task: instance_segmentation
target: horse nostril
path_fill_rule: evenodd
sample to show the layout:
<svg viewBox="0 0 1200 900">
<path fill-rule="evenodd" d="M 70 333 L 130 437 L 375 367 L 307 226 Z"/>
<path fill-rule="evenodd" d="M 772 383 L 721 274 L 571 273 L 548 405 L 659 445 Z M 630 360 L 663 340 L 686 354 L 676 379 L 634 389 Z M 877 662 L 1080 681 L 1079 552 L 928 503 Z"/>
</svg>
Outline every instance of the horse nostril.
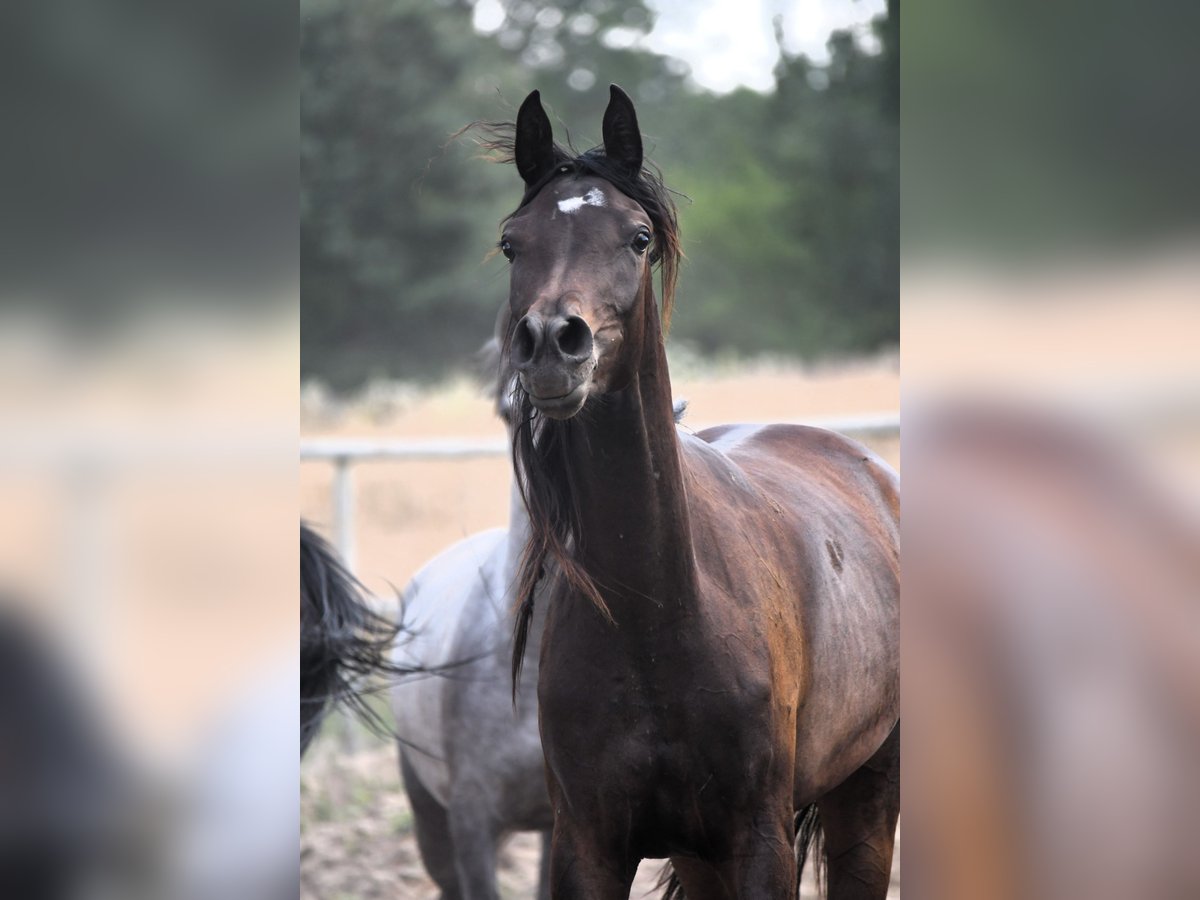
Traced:
<svg viewBox="0 0 1200 900">
<path fill-rule="evenodd" d="M 520 367 L 528 364 L 533 360 L 538 348 L 541 329 L 527 315 L 517 325 L 514 332 L 511 351 L 511 360 L 514 366 Z"/>
<path fill-rule="evenodd" d="M 578 316 L 570 316 L 556 334 L 555 339 L 563 356 L 577 358 L 587 356 L 592 350 L 592 332 L 585 320 Z"/>
</svg>

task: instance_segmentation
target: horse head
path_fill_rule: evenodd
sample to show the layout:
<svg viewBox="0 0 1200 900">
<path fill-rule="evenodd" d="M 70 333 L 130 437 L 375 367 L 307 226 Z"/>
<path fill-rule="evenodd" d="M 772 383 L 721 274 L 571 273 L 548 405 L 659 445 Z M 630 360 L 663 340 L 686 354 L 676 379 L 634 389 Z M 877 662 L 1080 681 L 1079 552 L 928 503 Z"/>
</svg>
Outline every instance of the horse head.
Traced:
<svg viewBox="0 0 1200 900">
<path fill-rule="evenodd" d="M 632 100 L 614 84 L 603 120 L 603 146 L 573 157 L 553 142 L 551 124 L 535 90 L 522 103 L 515 126 L 514 159 L 526 188 L 521 207 L 506 221 L 499 247 L 511 264 L 507 350 L 509 362 L 531 407 L 553 419 L 569 419 L 581 411 L 589 398 L 623 388 L 632 377 L 646 336 L 645 304 L 654 304 L 651 271 L 656 262 L 663 262 L 665 316 L 678 253 L 674 206 L 660 180 L 643 167 L 642 141 Z"/>
</svg>

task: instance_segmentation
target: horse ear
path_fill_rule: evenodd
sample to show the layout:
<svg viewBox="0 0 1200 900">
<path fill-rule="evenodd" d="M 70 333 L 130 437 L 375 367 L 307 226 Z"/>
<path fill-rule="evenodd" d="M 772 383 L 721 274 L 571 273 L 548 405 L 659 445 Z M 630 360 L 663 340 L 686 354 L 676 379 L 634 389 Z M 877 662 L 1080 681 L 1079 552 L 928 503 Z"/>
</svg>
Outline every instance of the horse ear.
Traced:
<svg viewBox="0 0 1200 900">
<path fill-rule="evenodd" d="M 641 171 L 643 158 L 643 148 L 636 113 L 632 102 L 628 95 L 613 83 L 610 87 L 610 101 L 603 117 L 602 134 L 606 157 L 625 166 L 633 175 Z"/>
<path fill-rule="evenodd" d="M 534 90 L 523 101 L 517 116 L 514 157 L 518 172 L 528 187 L 541 180 L 555 164 L 552 129 L 551 123 L 541 104 L 539 90 Z"/>
</svg>

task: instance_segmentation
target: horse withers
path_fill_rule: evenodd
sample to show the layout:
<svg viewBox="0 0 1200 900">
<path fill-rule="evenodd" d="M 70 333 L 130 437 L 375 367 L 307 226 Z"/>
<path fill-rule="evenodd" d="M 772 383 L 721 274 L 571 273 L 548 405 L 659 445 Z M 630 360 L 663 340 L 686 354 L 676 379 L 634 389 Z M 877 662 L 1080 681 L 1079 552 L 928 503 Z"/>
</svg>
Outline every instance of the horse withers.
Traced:
<svg viewBox="0 0 1200 900">
<path fill-rule="evenodd" d="M 500 248 L 512 265 L 506 351 L 518 378 L 514 456 L 530 519 L 530 537 L 519 575 L 519 596 L 529 598 L 543 573 L 549 573 L 525 622 L 545 616 L 537 676 L 541 734 L 554 817 L 550 887 L 554 897 L 626 898 L 640 859 L 670 857 L 680 889 L 690 898 L 794 897 L 805 850 L 820 817 L 831 898 L 884 897 L 887 891 L 899 799 L 898 481 L 892 470 L 862 446 L 835 433 L 797 426 L 723 426 L 689 436 L 673 424 L 664 340 L 680 253 L 674 206 L 662 182 L 643 164 L 641 139 L 633 103 L 614 85 L 603 121 L 603 146 L 577 156 L 556 145 L 536 91 L 522 103 L 512 141 L 491 144 L 510 153 L 526 188 L 520 206 L 505 223 Z M 664 289 L 661 319 L 651 277 L 660 267 Z M 526 655 L 519 636 L 514 646 L 514 677 Z"/>
</svg>

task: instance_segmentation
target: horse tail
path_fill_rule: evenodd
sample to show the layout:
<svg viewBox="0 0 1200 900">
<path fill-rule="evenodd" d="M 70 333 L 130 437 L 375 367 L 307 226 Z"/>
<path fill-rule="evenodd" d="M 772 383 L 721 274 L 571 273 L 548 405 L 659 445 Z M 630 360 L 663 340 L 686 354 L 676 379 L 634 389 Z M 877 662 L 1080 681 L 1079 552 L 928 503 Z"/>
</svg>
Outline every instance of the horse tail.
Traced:
<svg viewBox="0 0 1200 900">
<path fill-rule="evenodd" d="M 826 860 L 824 850 L 824 837 L 817 805 L 813 803 L 796 812 L 795 825 L 796 836 L 794 846 L 798 886 L 808 858 L 812 857 L 814 866 L 814 879 L 819 894 L 823 894 L 826 870 Z"/>
<path fill-rule="evenodd" d="M 388 658 L 389 650 L 402 627 L 376 611 L 369 605 L 364 587 L 344 565 L 327 542 L 302 521 L 300 527 L 300 600 L 301 604 L 300 693 L 301 755 L 305 751 L 328 711 L 336 704 L 342 704 L 376 733 L 387 733 L 388 729 L 378 713 L 367 703 L 362 680 L 373 675 L 401 675 L 410 673 L 408 669 L 393 665 Z"/>
<path fill-rule="evenodd" d="M 814 802 L 796 813 L 795 822 L 795 840 L 794 847 L 797 881 L 798 886 L 808 858 L 812 856 L 816 868 L 814 872 L 818 893 L 823 893 L 825 873 L 824 840 L 817 806 Z M 670 862 L 664 865 L 655 888 L 661 892 L 661 900 L 686 900 L 683 887 Z"/>
</svg>

